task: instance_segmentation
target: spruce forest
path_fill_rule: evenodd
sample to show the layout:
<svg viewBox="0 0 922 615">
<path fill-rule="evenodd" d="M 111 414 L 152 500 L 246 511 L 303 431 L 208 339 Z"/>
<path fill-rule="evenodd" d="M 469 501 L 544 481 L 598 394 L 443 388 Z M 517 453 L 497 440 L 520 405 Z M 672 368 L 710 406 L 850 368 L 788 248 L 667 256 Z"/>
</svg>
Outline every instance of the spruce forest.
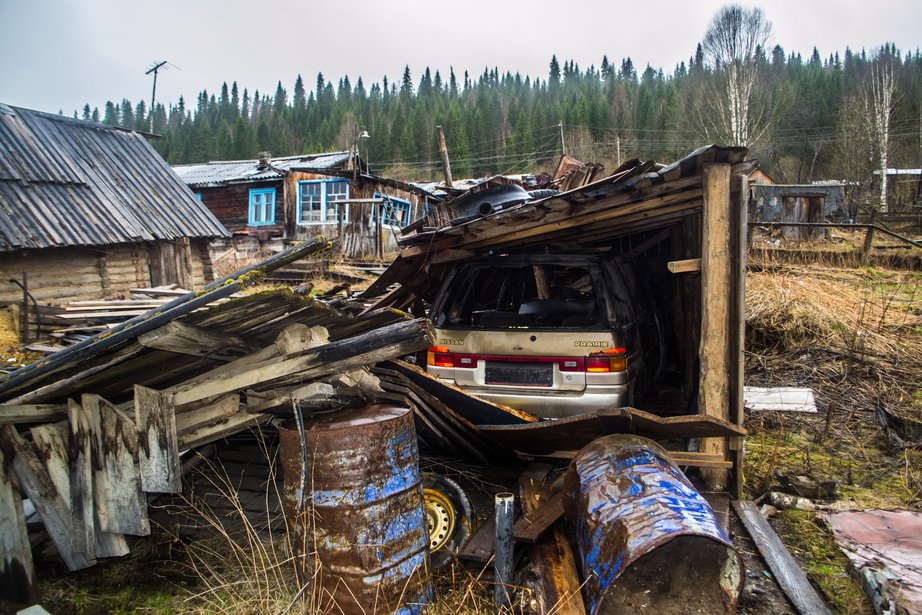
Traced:
<svg viewBox="0 0 922 615">
<path fill-rule="evenodd" d="M 553 164 L 561 151 L 561 125 L 567 152 L 584 161 L 601 162 L 611 171 L 621 159 L 648 158 L 669 163 L 705 143 L 732 143 L 713 121 L 720 112 L 714 95 L 722 87 L 699 45 L 695 54 L 668 73 L 650 66 L 638 70 L 629 57 L 616 64 L 604 56 L 599 65 L 582 68 L 574 62 L 551 58 L 547 77 L 533 79 L 493 68 L 476 75 L 424 71 L 414 76 L 407 66 L 399 83 L 384 80 L 370 84 L 346 76 L 333 80 L 319 73 L 311 90 L 298 75 L 291 92 L 280 82 L 273 94 L 250 90 L 237 83 L 220 85 L 217 92 L 201 91 L 193 106 L 184 100 L 155 105 L 152 131 L 163 136 L 153 144 L 171 164 L 254 158 L 260 150 L 278 156 L 349 149 L 356 143 L 376 174 L 411 180 L 437 179 L 441 176 L 435 126 L 443 125 L 455 178 L 533 172 Z M 874 146 L 874 115 L 868 100 L 871 80 L 877 66 L 890 66 L 894 83 L 888 139 L 888 166 L 919 167 L 922 144 L 922 55 L 919 50 L 903 52 L 889 44 L 871 52 L 848 50 L 822 58 L 816 48 L 807 59 L 776 46 L 768 52 L 757 48 L 752 104 L 751 152 L 777 180 L 792 184 L 832 178 L 866 183 L 881 159 Z M 85 105 L 82 117 L 144 131 L 150 126 L 148 104 L 126 100 L 106 103 L 102 112 Z M 371 138 L 357 139 L 363 129 Z"/>
</svg>

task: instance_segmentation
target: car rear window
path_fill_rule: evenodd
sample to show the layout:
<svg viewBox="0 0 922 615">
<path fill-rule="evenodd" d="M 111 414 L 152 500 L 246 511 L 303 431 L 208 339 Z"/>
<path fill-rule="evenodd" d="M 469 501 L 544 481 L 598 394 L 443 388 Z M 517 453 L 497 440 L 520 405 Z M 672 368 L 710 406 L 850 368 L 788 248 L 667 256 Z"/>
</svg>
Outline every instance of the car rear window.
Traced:
<svg viewBox="0 0 922 615">
<path fill-rule="evenodd" d="M 440 310 L 433 320 L 437 327 L 446 328 L 522 329 L 593 328 L 603 324 L 591 268 L 553 264 L 536 264 L 516 266 L 475 266 L 464 269 L 452 285 Z"/>
</svg>

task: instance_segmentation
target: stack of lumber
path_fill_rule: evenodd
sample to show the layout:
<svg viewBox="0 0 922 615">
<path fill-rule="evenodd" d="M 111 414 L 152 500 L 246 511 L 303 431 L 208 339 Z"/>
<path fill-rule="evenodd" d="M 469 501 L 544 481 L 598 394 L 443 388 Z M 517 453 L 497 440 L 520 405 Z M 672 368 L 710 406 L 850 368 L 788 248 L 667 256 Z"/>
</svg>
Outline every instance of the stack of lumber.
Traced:
<svg viewBox="0 0 922 615">
<path fill-rule="evenodd" d="M 42 322 L 42 329 L 49 337 L 50 341 L 39 341 L 26 346 L 27 350 L 49 354 L 108 330 L 120 323 L 149 311 L 157 309 L 174 299 L 188 294 L 192 291 L 179 288 L 177 284 L 165 286 L 131 289 L 129 299 L 93 300 L 75 301 L 49 311 L 46 307 Z"/>
</svg>

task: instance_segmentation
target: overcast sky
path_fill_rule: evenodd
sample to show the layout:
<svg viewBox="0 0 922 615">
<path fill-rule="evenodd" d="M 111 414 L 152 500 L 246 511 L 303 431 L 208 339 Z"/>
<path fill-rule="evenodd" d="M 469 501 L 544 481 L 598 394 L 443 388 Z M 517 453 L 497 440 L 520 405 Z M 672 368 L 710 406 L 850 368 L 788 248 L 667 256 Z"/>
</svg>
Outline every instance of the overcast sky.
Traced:
<svg viewBox="0 0 922 615">
<path fill-rule="evenodd" d="M 662 0 L 646 3 L 592 0 L 583 2 L 478 0 L 451 2 L 413 0 L 322 2 L 303 0 L 150 0 L 0 0 L 0 102 L 46 111 L 70 113 L 88 103 L 101 108 L 106 101 L 150 99 L 152 79 L 143 73 L 157 60 L 167 60 L 175 67 L 159 74 L 157 101 L 174 102 L 182 95 L 191 103 L 202 88 L 215 93 L 225 81 L 272 94 L 279 79 L 290 93 L 298 73 L 310 90 L 319 71 L 334 82 L 344 75 L 370 82 L 399 78 L 405 65 L 409 65 L 415 82 L 426 65 L 446 76 L 451 65 L 460 79 L 465 69 L 478 76 L 485 66 L 546 78 L 550 56 L 574 60 L 583 68 L 600 63 L 604 53 L 615 63 L 630 55 L 639 71 L 648 64 L 669 71 L 692 55 L 714 13 L 726 2 L 719 0 Z M 847 47 L 871 49 L 891 40 L 903 51 L 922 47 L 922 0 L 765 0 L 740 4 L 762 7 L 774 27 L 774 43 L 808 57 L 815 45 L 823 57 Z"/>
</svg>

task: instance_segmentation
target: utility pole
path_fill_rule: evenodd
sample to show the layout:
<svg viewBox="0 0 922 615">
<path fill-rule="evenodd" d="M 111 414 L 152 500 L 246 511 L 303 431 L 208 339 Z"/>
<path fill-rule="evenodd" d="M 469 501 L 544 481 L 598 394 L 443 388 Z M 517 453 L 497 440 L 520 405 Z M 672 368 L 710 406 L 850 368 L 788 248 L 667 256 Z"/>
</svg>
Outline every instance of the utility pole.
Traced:
<svg viewBox="0 0 922 615">
<path fill-rule="evenodd" d="M 453 183 L 449 157 L 442 126 L 436 126 L 437 133 L 438 137 L 439 149 L 442 163 L 446 186 L 450 188 L 453 187 Z"/>
<path fill-rule="evenodd" d="M 564 136 L 562 120 L 560 120 L 558 124 L 562 155 L 566 155 L 566 149 Z"/>
<path fill-rule="evenodd" d="M 149 132 L 153 133 L 153 124 L 156 87 L 158 71 L 167 64 L 167 61 L 161 61 L 145 72 L 145 76 L 153 73 L 153 85 L 151 106 L 149 112 Z"/>
<path fill-rule="evenodd" d="M 621 159 L 621 138 L 620 133 L 616 137 L 616 168 L 620 168 L 621 164 L 622 164 Z"/>
</svg>

